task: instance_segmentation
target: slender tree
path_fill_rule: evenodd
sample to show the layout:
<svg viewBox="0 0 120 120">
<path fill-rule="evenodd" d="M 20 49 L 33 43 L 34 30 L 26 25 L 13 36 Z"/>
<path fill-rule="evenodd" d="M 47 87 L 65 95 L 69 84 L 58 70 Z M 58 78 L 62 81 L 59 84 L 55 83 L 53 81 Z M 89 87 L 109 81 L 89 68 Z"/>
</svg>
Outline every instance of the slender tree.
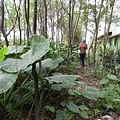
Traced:
<svg viewBox="0 0 120 120">
<path fill-rule="evenodd" d="M 1 0 L 1 16 L 2 20 L 1 18 L 0 31 L 2 32 L 4 39 L 5 37 L 6 46 L 9 46 L 9 44 L 6 33 L 4 25 L 5 15 L 5 9 L 4 11 L 5 7 L 4 8 L 5 4 L 5 1 L 3 0 Z"/>
<path fill-rule="evenodd" d="M 101 0 L 100 7 L 99 11 L 98 12 L 97 10 L 97 5 L 96 4 L 97 4 L 96 0 L 95 0 L 95 5 L 93 6 L 95 6 L 94 10 L 94 14 L 95 26 L 95 33 L 94 46 L 94 59 L 93 57 L 94 61 L 94 68 L 96 71 L 96 53 L 97 41 L 98 33 L 100 20 L 101 12 L 103 5 L 104 0 Z M 98 13 L 97 15 L 97 11 Z"/>
<path fill-rule="evenodd" d="M 25 16 L 25 20 L 27 24 L 27 39 L 28 39 L 30 34 L 32 34 L 31 31 L 30 23 L 29 18 L 30 20 L 30 14 L 29 16 L 30 12 L 30 0 L 26 0 L 28 1 L 24 0 L 24 10 Z"/>
<path fill-rule="evenodd" d="M 108 36 L 109 38 L 108 34 L 109 35 L 110 26 L 112 21 L 113 11 L 114 6 L 115 2 L 115 0 L 112 0 L 110 4 L 111 11 L 109 8 L 110 12 L 110 17 L 108 18 L 107 16 L 108 16 L 107 12 L 106 11 L 105 24 L 104 35 L 104 39 L 103 44 L 104 48 L 102 56 L 102 64 L 104 64 L 104 58 L 106 50 L 106 45 L 108 41 Z M 108 12 L 108 3 L 109 1 L 108 0 L 106 2 L 107 10 Z M 107 22 L 108 19 L 109 19 L 108 26 L 109 27 L 106 26 Z"/>
<path fill-rule="evenodd" d="M 69 30 L 69 34 L 68 47 L 69 45 L 68 50 L 68 56 L 69 58 L 70 54 L 72 54 L 71 45 L 71 4 L 72 4 L 71 0 L 69 0 L 69 25 L 68 26 Z"/>
<path fill-rule="evenodd" d="M 18 22 L 19 34 L 20 38 L 19 36 L 20 40 L 19 44 L 22 44 L 22 35 L 21 24 L 21 20 L 20 17 L 21 19 L 20 14 L 20 8 L 21 0 L 18 2 L 20 2 L 19 5 L 19 10 L 17 10 L 17 8 L 15 0 L 14 1 L 15 9 L 17 16 Z"/>
<path fill-rule="evenodd" d="M 47 5 L 46 0 L 43 0 L 44 4 L 45 12 L 44 19 L 45 19 L 44 23 L 45 27 L 43 28 L 45 28 L 44 33 L 44 35 L 47 39 Z"/>
<path fill-rule="evenodd" d="M 39 98 L 38 85 L 38 79 L 36 69 L 36 63 L 33 63 L 32 68 L 32 74 L 34 78 L 34 82 L 35 92 L 35 120 L 39 120 Z M 34 0 L 34 9 L 33 22 L 33 34 L 36 34 L 37 28 L 37 0 Z"/>
<path fill-rule="evenodd" d="M 49 19 L 50 17 L 51 27 L 51 36 L 52 40 L 54 40 L 55 32 L 54 28 L 55 26 L 54 21 L 55 23 L 54 15 L 55 17 L 55 11 L 53 11 L 53 6 L 54 8 L 52 0 L 50 0 L 50 7 L 49 5 L 50 9 L 49 15 L 50 13 L 49 17 L 50 15 Z"/>
</svg>

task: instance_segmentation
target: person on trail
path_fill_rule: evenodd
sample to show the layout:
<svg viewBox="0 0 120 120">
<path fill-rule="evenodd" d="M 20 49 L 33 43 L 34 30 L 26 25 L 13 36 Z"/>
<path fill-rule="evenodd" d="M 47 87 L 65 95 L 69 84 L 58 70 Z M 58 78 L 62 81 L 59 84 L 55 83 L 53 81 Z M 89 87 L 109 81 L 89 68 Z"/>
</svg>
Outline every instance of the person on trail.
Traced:
<svg viewBox="0 0 120 120">
<path fill-rule="evenodd" d="M 83 41 L 79 44 L 80 54 L 80 63 L 83 69 L 84 65 L 85 67 L 84 60 L 86 55 L 86 51 L 87 47 L 86 40 L 81 40 Z"/>
</svg>

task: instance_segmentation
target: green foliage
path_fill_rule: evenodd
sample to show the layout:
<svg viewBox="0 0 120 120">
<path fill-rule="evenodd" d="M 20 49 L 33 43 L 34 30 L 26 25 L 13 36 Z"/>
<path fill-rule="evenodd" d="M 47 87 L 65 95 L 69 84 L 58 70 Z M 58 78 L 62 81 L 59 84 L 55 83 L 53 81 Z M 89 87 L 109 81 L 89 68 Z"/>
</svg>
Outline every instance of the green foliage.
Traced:
<svg viewBox="0 0 120 120">
<path fill-rule="evenodd" d="M 67 116 L 64 111 L 58 110 L 56 112 L 57 116 L 56 114 L 56 120 L 67 120 Z M 69 120 L 69 119 L 68 118 L 68 120 Z"/>
<path fill-rule="evenodd" d="M 52 82 L 57 83 L 62 83 L 66 84 L 71 85 L 71 83 L 72 83 L 80 76 L 78 75 L 54 75 L 56 76 L 52 76 L 45 79 L 48 79 L 49 83 L 54 83 Z"/>
<path fill-rule="evenodd" d="M 14 109 L 13 105 L 12 104 L 8 104 L 7 106 L 6 104 L 6 109 L 5 114 L 6 112 L 6 118 L 9 118 L 9 120 L 21 120 L 22 119 L 22 115 L 21 115 L 20 111 Z"/>
<path fill-rule="evenodd" d="M 0 63 L 1 73 L 2 78 L 0 79 L 2 84 L 1 85 L 1 93 L 4 93 L 4 97 L 3 101 L 1 98 L 1 104 L 4 112 L 4 114 L 6 114 L 9 119 L 21 119 L 21 112 L 20 114 L 17 110 L 20 106 L 22 104 L 32 96 L 32 92 L 34 91 L 34 86 L 32 86 L 30 82 L 32 78 L 30 78 L 28 79 L 30 80 L 25 82 L 23 79 L 23 83 L 25 84 L 21 84 L 21 88 L 20 85 L 17 90 L 14 85 L 18 77 L 19 80 L 20 78 L 17 76 L 21 76 L 21 72 L 23 77 L 21 78 L 28 78 L 27 76 L 30 75 L 31 71 L 31 67 L 29 67 L 33 62 L 37 62 L 40 58 L 48 52 L 49 46 L 49 41 L 44 38 L 43 36 L 33 35 L 30 38 L 30 48 L 28 51 L 24 51 L 24 47 L 20 46 L 15 46 L 9 47 L 8 58 L 11 55 L 13 56 L 19 53 L 23 55 L 18 56 L 22 59 L 7 58 L 7 59 Z M 44 78 L 43 78 L 38 74 L 39 81 L 38 86 L 39 84 L 39 91 L 46 90 L 44 91 L 48 91 L 46 94 L 45 98 L 48 98 L 55 94 L 59 87 L 60 94 L 63 89 L 67 89 L 65 90 L 72 88 L 72 86 L 76 84 L 75 81 L 79 76 L 77 75 L 55 75 L 50 77 Z M 53 53 L 52 57 L 42 61 L 42 65 L 43 67 L 42 69 L 46 68 L 46 67 L 51 69 L 49 70 L 52 70 L 56 68 L 60 62 L 62 62 L 64 59 L 58 55 L 55 55 L 55 57 Z M 52 112 L 54 112 L 56 108 L 50 106 L 53 102 L 53 100 L 48 103 L 46 103 L 46 99 L 43 104 L 43 107 L 48 106 L 47 109 Z M 26 70 L 30 70 L 30 72 L 24 73 L 23 70 L 26 71 Z M 23 91 L 22 96 L 20 94 L 22 93 L 19 91 Z M 67 92 L 66 90 L 65 95 Z M 15 74 L 18 73 L 18 74 L 19 75 Z M 62 94 L 59 96 L 60 97 Z M 4 86 L 3 84 L 4 82 Z M 50 91 L 49 89 L 50 87 Z M 14 106 L 13 104 L 14 102 Z"/>
<path fill-rule="evenodd" d="M 77 105 L 76 106 L 73 102 L 69 102 L 66 106 L 68 109 L 74 113 L 80 113 L 80 112 Z"/>
<path fill-rule="evenodd" d="M 7 55 L 12 54 L 17 54 L 22 53 L 24 49 L 26 46 L 20 46 L 22 45 L 19 46 L 15 45 L 17 46 L 13 45 L 15 46 L 8 46 L 8 50 Z"/>
<path fill-rule="evenodd" d="M 100 91 L 99 89 L 92 87 L 89 86 L 87 87 L 83 90 L 83 94 L 86 98 L 94 100 L 98 100 L 96 99 L 101 98 L 103 97 L 103 95 Z"/>
<path fill-rule="evenodd" d="M 17 78 L 17 74 L 12 74 L 6 73 L 0 70 L 0 94 L 6 92 L 9 88 L 13 87 L 12 86 L 15 82 Z"/>
<path fill-rule="evenodd" d="M 45 53 L 47 53 L 49 46 L 49 41 L 44 38 L 43 36 L 33 35 L 30 38 L 31 45 L 29 50 L 24 53 L 24 47 L 20 46 L 15 46 L 9 47 L 8 57 L 11 55 L 9 54 L 15 55 L 19 53 L 23 53 L 20 57 L 22 58 L 20 59 L 14 59 L 8 58 L 2 62 L 0 62 L 0 69 L 1 67 L 0 74 L 0 91 L 1 95 L 2 93 L 4 94 L 4 98 L 0 100 L 0 105 L 1 105 L 3 110 L 3 114 L 5 114 L 10 119 L 15 120 L 13 119 L 21 120 L 21 113 L 17 111 L 17 107 L 18 108 L 29 98 L 33 95 L 32 91 L 30 90 L 29 92 L 22 94 L 21 98 L 18 92 L 23 88 L 19 86 L 17 90 L 14 85 L 17 85 L 13 83 L 15 83 L 18 77 L 18 74 L 20 74 L 20 72 L 26 68 L 34 62 L 39 60 Z M 20 85 L 23 86 L 23 84 Z M 4 53 L 6 54 L 5 51 Z"/>
<path fill-rule="evenodd" d="M 76 80 L 81 76 L 75 75 L 70 75 L 59 73 L 53 73 L 54 70 L 58 68 L 60 63 L 64 65 L 66 60 L 72 61 L 76 54 L 76 47 L 73 48 L 74 54 L 68 58 L 64 56 L 67 52 L 67 48 L 63 45 L 58 51 L 55 51 L 54 44 L 51 44 L 53 48 L 49 48 L 50 42 L 42 36 L 34 35 L 30 37 L 30 47 L 28 48 L 20 46 L 18 49 L 17 56 L 19 53 L 19 58 L 15 60 L 16 52 L 16 46 L 9 47 L 9 51 L 6 55 L 7 60 L 0 62 L 0 69 L 1 67 L 0 76 L 0 85 L 1 95 L 0 104 L 2 107 L 3 112 L 3 116 L 6 115 L 10 119 L 14 120 L 15 119 L 19 119 L 23 118 L 19 110 L 20 106 L 25 106 L 23 105 L 29 106 L 30 113 L 29 114 L 29 118 L 34 106 L 34 97 L 33 93 L 35 89 L 34 88 L 33 76 L 31 75 L 32 69 L 32 64 L 36 61 L 36 67 L 38 79 L 39 97 L 44 92 L 42 100 L 42 106 L 41 111 L 48 115 L 57 120 L 72 120 L 76 116 L 80 116 L 83 118 L 88 118 L 88 114 L 91 109 L 89 109 L 89 103 L 85 102 L 91 100 L 98 104 L 94 107 L 98 112 L 101 106 L 103 106 L 107 109 L 111 108 L 114 109 L 120 109 L 116 104 L 120 101 L 119 94 L 120 94 L 119 83 L 119 78 L 113 75 L 109 75 L 100 82 L 100 86 L 106 85 L 102 89 L 98 89 L 90 86 L 84 88 L 81 93 L 77 88 L 76 85 L 84 85 L 84 83 Z M 47 69 L 47 76 L 40 76 L 39 71 L 39 62 L 40 58 L 42 62 L 42 70 Z M 70 63 L 66 69 L 68 70 L 72 69 L 76 67 L 76 63 Z M 46 53 L 49 57 L 47 59 L 43 59 L 43 57 Z M 7 58 L 12 54 L 13 58 Z M 115 94 L 110 95 L 114 91 Z M 99 107 L 99 108 L 95 108 L 95 107 Z M 44 118 L 44 114 L 42 117 Z M 1 96 L 4 95 L 4 97 Z"/>
<path fill-rule="evenodd" d="M 64 111 L 58 110 L 56 113 L 56 117 L 57 119 L 55 120 L 57 120 L 61 119 L 62 120 L 62 119 L 59 115 L 64 116 L 63 119 L 63 120 L 69 120 L 67 119 L 71 120 L 74 115 L 75 117 L 75 114 L 77 114 L 83 117 L 84 118 L 88 118 L 87 110 L 88 111 L 89 110 L 85 105 L 81 105 L 79 106 L 72 102 L 71 101 L 67 102 L 65 102 L 65 101 L 61 103 L 62 106 L 66 106 L 65 110 Z"/>
<path fill-rule="evenodd" d="M 60 63 L 65 60 L 60 56 L 59 55 L 57 56 L 52 57 L 52 62 L 53 60 L 52 64 L 53 63 L 51 67 L 50 65 L 50 70 L 51 70 L 55 69 L 58 65 Z"/>
<path fill-rule="evenodd" d="M 108 72 L 112 74 L 114 74 L 118 76 L 119 74 L 119 69 L 117 69 L 117 67 L 120 63 L 120 50 L 116 51 L 115 52 L 114 46 L 110 45 L 112 46 L 107 46 L 105 54 L 103 68 L 100 68 L 104 71 L 102 72 Z M 101 49 L 99 49 L 97 58 L 100 59 L 102 56 L 102 47 L 99 48 Z"/>
<path fill-rule="evenodd" d="M 120 88 L 119 81 L 120 83 L 120 78 L 118 78 L 114 75 L 107 75 L 107 77 L 101 80 L 100 83 L 100 84 L 104 86 L 102 87 L 101 91 L 104 96 L 104 97 L 100 99 L 99 103 L 97 102 L 100 106 L 104 106 L 106 109 L 107 110 L 111 109 L 115 110 L 120 111 L 120 104 L 119 106 L 120 102 Z"/>
<path fill-rule="evenodd" d="M 2 77 L 0 79 L 1 83 L 3 83 L 4 83 L 4 85 L 2 84 L 1 89 L 0 87 L 1 93 L 4 92 L 9 89 L 16 80 L 17 76 L 18 75 L 12 73 L 14 73 L 21 72 L 19 71 L 23 70 L 33 63 L 38 60 L 46 53 L 47 53 L 49 46 L 49 41 L 44 38 L 43 36 L 33 35 L 30 37 L 31 44 L 31 48 L 26 53 L 21 56 L 22 59 L 13 59 L 9 58 L 5 60 L 2 62 L 0 62 L 0 67 L 4 72 L 1 71 L 0 73 Z M 12 49 L 15 49 L 15 47 L 12 47 L 10 51 L 10 53 L 14 53 L 16 51 Z M 17 47 L 19 48 L 19 52 L 20 52 L 24 49 L 20 47 L 21 48 Z M 8 78 L 6 79 L 4 81 L 4 78 Z M 7 73 L 11 73 L 11 74 L 7 74 Z M 8 86 L 5 85 L 9 84 L 8 85 Z M 5 82 L 6 80 L 6 84 Z"/>
<path fill-rule="evenodd" d="M 3 61 L 5 58 L 6 53 L 8 52 L 8 48 L 6 47 L 2 47 L 4 48 L 0 49 L 0 61 Z"/>
<path fill-rule="evenodd" d="M 4 94 L 4 98 L 1 98 L 0 101 L 0 105 L 2 109 L 3 110 L 1 114 L 5 116 L 5 118 L 9 118 L 11 120 L 20 120 L 22 119 L 22 115 L 20 111 L 17 109 L 21 107 L 20 106 L 24 104 L 33 94 L 31 91 L 27 93 L 23 94 L 23 95 L 22 97 L 18 96 L 20 90 L 25 83 L 28 79 L 28 77 L 16 90 L 15 85 L 15 84 L 6 92 Z"/>
</svg>

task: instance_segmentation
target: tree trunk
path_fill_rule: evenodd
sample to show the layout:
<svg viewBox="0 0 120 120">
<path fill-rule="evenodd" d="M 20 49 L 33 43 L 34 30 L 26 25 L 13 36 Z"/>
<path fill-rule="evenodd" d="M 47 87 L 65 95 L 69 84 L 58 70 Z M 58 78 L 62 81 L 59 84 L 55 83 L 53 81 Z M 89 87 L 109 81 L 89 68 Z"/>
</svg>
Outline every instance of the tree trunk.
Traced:
<svg viewBox="0 0 120 120">
<path fill-rule="evenodd" d="M 52 0 L 50 0 L 50 15 L 51 27 L 51 37 L 53 41 L 54 39 L 55 34 L 54 31 L 54 14 L 52 10 Z"/>
<path fill-rule="evenodd" d="M 75 0 L 73 0 L 72 3 L 71 18 L 71 55 L 72 53 L 72 45 L 74 41 L 74 35 L 73 37 L 74 32 L 73 28 L 74 24 L 74 10 L 75 4 Z"/>
<path fill-rule="evenodd" d="M 38 84 L 38 79 L 36 69 L 36 63 L 33 63 L 32 66 L 32 74 L 34 78 L 34 82 L 35 92 L 35 120 L 39 120 L 39 97 Z M 34 9 L 33 22 L 33 34 L 36 34 L 37 22 L 37 0 L 34 0 Z"/>
<path fill-rule="evenodd" d="M 74 39 L 77 29 L 80 18 L 81 14 L 81 4 L 79 7 L 79 11 L 78 15 L 76 19 L 75 26 L 74 24 L 75 28 L 74 26 L 73 39 Z M 76 40 L 78 41 L 73 41 L 76 42 L 78 45 L 80 41 L 80 40 Z"/>
<path fill-rule="evenodd" d="M 45 27 L 44 34 L 44 35 L 47 39 L 47 7 L 46 0 L 43 0 L 45 9 L 45 19 L 44 24 L 45 22 L 44 27 L 45 25 L 44 29 Z"/>
<path fill-rule="evenodd" d="M 5 1 L 3 0 L 1 0 L 1 12 L 2 16 L 1 14 L 2 18 L 0 28 L 1 33 L 2 32 L 4 39 L 5 37 L 6 46 L 9 46 L 9 44 L 6 33 L 4 27 L 4 17 L 5 15 L 4 14 L 5 10 L 4 12 L 4 7 Z"/>
<path fill-rule="evenodd" d="M 56 2 L 56 15 L 57 19 L 56 26 L 56 44 L 57 46 L 55 47 L 59 48 L 60 39 L 59 28 L 60 21 L 59 20 L 60 15 L 58 14 L 60 14 L 59 11 L 58 4 L 58 0 L 54 1 Z"/>
<path fill-rule="evenodd" d="M 69 0 L 69 27 L 68 25 L 69 30 L 69 34 L 68 47 L 68 57 L 72 54 L 72 50 L 71 39 L 71 8 L 72 10 L 71 5 L 72 4 L 71 0 Z"/>
<path fill-rule="evenodd" d="M 69 48 L 68 46 L 69 50 L 68 51 L 68 56 L 71 56 L 72 54 L 72 46 L 74 35 L 73 31 L 74 33 L 73 28 L 74 15 L 74 11 L 75 1 L 73 0 L 74 1 L 70 0 L 69 1 L 69 37 L 68 44 Z"/>
<path fill-rule="evenodd" d="M 95 34 L 94 47 L 94 59 L 93 57 L 94 61 L 93 59 L 94 63 L 94 69 L 96 72 L 96 66 L 97 68 L 96 61 L 96 54 L 97 48 L 96 50 L 97 45 L 97 41 L 98 33 L 99 25 L 101 12 L 103 6 L 103 2 L 104 0 L 101 1 L 101 5 L 98 13 L 98 17 L 97 18 L 97 13 L 96 0 L 95 1 L 95 8 L 94 12 L 95 26 Z"/>
<path fill-rule="evenodd" d="M 29 21 L 29 16 L 30 10 L 29 12 L 30 6 L 29 8 L 30 4 L 30 0 L 27 0 L 27 1 L 26 3 L 26 0 L 25 0 L 24 1 L 24 8 L 25 18 L 27 25 L 27 39 L 28 39 L 30 34 L 32 34 Z M 27 4 L 27 7 L 26 5 Z"/>
<path fill-rule="evenodd" d="M 20 22 L 21 24 L 20 20 L 20 16 L 18 16 L 18 24 L 19 28 L 20 40 L 19 44 L 21 45 L 22 43 L 22 35 L 21 26 Z"/>
<path fill-rule="evenodd" d="M 111 9 L 109 21 L 107 29 L 107 30 L 106 32 L 106 28 L 105 26 L 104 36 L 104 40 L 103 44 L 104 48 L 102 56 L 102 66 L 104 63 L 104 58 L 106 49 L 106 45 L 108 41 L 108 37 L 111 23 L 113 14 L 113 11 L 115 0 L 113 0 L 111 4 Z M 108 0 L 107 1 L 106 3 L 107 7 L 108 9 Z M 106 14 L 106 18 L 107 20 L 107 16 Z M 105 21 L 106 21 L 106 20 L 105 19 Z"/>
</svg>

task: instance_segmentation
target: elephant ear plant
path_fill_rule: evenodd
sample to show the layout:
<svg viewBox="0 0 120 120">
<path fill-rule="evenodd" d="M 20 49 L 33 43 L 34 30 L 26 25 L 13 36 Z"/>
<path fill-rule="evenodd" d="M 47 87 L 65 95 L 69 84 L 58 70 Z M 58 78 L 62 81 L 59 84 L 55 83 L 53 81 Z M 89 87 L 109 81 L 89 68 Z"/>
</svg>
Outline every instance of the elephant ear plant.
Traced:
<svg viewBox="0 0 120 120">
<path fill-rule="evenodd" d="M 0 105 L 1 104 L 3 111 L 6 106 L 5 100 L 6 98 L 6 94 L 8 93 L 9 95 L 15 90 L 11 88 L 16 84 L 16 83 L 22 71 L 26 69 L 27 67 L 31 65 L 35 62 L 39 60 L 48 52 L 49 48 L 49 40 L 48 40 L 42 36 L 39 36 L 35 34 L 29 38 L 30 44 L 30 49 L 26 52 L 23 54 L 20 52 L 25 49 L 23 48 L 25 47 L 13 46 L 12 46 L 8 49 L 10 50 L 6 56 L 6 58 L 5 60 L 0 62 L 0 94 L 3 94 L 4 94 L 4 99 L 1 95 Z M 11 53 L 14 54 L 15 57 L 13 58 L 7 58 L 7 56 L 10 56 Z M 5 58 L 6 50 L 2 58 L 2 61 Z M 23 100 L 23 102 L 19 101 L 21 102 L 21 104 L 26 101 Z M 26 95 L 26 97 L 27 99 L 29 95 Z M 17 53 L 14 51 L 19 51 Z M 7 92 L 11 91 L 11 93 L 9 93 Z M 21 53 L 22 55 L 18 54 Z M 3 49 L 0 50 L 3 51 Z M 15 96 L 15 95 L 16 94 L 12 95 Z M 17 94 L 16 91 L 15 93 Z M 6 49 L 5 47 L 4 49 Z M 17 55 L 17 59 L 16 57 Z M 18 47 L 18 50 L 17 49 Z"/>
<path fill-rule="evenodd" d="M 30 42 L 30 46 L 27 48 L 30 48 L 26 50 L 27 47 L 25 46 L 10 46 L 7 48 L 3 48 L 6 49 L 4 54 L 3 55 L 2 60 L 4 60 L 0 62 L 0 95 L 1 93 L 0 100 L 0 110 L 2 110 L 1 115 L 0 113 L 1 119 L 3 116 L 3 119 L 7 117 L 8 118 L 14 120 L 21 120 L 22 118 L 22 116 L 18 108 L 25 103 L 25 101 L 31 97 L 31 96 L 35 97 L 33 93 L 34 93 L 36 89 L 31 87 L 30 90 L 27 86 L 27 89 L 29 89 L 28 92 L 23 95 L 24 96 L 19 97 L 21 92 L 20 92 L 30 81 L 34 79 L 34 75 L 30 73 L 32 73 L 32 68 L 30 71 L 31 66 L 35 63 L 35 64 L 40 62 L 38 61 L 42 58 L 43 61 L 41 62 L 43 67 L 42 66 L 43 71 L 46 67 L 49 68 L 49 71 L 55 69 L 58 65 L 58 64 L 64 60 L 63 58 L 59 56 L 51 58 L 47 58 L 46 60 L 43 60 L 43 57 L 49 50 L 50 41 L 42 36 L 40 36 L 35 34 L 31 36 L 30 36 L 29 40 Z M 49 78 L 43 78 L 43 76 L 40 76 L 39 72 L 35 75 L 37 75 L 38 83 L 37 85 L 39 89 L 38 90 L 37 92 L 39 93 L 39 103 L 42 104 L 41 95 L 45 88 L 48 84 Z M 71 82 L 78 78 L 80 76 L 72 76 L 68 77 L 63 75 L 62 79 L 68 79 L 67 83 L 65 83 L 65 84 L 70 86 L 69 81 L 69 80 L 74 79 Z M 56 79 L 60 80 L 61 76 L 57 76 Z M 24 76 L 24 72 L 26 72 L 28 76 Z M 29 75 L 26 71 L 28 70 L 29 67 Z M 32 101 L 33 103 L 36 102 L 36 97 L 35 100 Z M 45 64 L 46 62 L 51 64 L 47 65 Z M 7 51 L 8 48 L 8 53 Z M 19 83 L 20 85 L 17 84 Z M 55 87 L 54 85 L 53 88 Z M 12 58 L 11 56 L 12 54 Z M 21 77 L 22 75 L 22 79 Z"/>
<path fill-rule="evenodd" d="M 30 42 L 30 46 L 10 46 L 4 49 L 8 49 L 8 52 L 4 52 L 2 60 L 4 60 L 0 62 L 0 112 L 0 118 L 8 118 L 11 120 L 24 120 L 22 116 L 22 114 L 20 110 L 25 108 L 23 107 L 27 105 L 27 109 L 29 110 L 28 115 L 26 119 L 29 119 L 33 110 L 34 107 L 35 109 L 35 116 L 40 116 L 37 114 L 41 114 L 41 116 L 40 117 L 44 119 L 47 115 L 52 119 L 56 117 L 56 120 L 67 120 L 71 120 L 75 115 L 79 115 L 83 117 L 84 118 L 88 118 L 88 117 L 87 113 L 88 109 L 84 104 L 84 100 L 85 98 L 95 100 L 100 97 L 101 97 L 101 95 L 98 90 L 89 87 L 84 89 L 82 93 L 76 89 L 72 89 L 80 82 L 76 81 L 80 76 L 76 75 L 65 75 L 61 73 L 58 73 L 59 71 L 56 73 L 51 73 L 55 70 L 59 69 L 55 69 L 60 65 L 58 64 L 65 60 L 59 55 L 55 54 L 50 54 L 50 40 L 46 39 L 45 37 L 34 34 L 34 35 L 30 36 L 29 40 Z M 47 74 L 43 74 L 43 75 L 40 74 L 40 70 L 44 71 L 47 67 Z M 51 58 L 44 59 L 43 55 L 47 55 L 46 54 Z M 95 94 L 96 90 L 99 94 Z M 36 92 L 37 94 L 38 92 L 37 99 L 36 98 Z M 33 64 L 35 65 L 34 70 L 33 68 Z M 37 105 L 36 107 L 36 102 L 37 100 Z M 38 111 L 37 113 L 36 111 L 37 109 Z M 34 81 L 37 80 L 36 82 Z"/>
</svg>

